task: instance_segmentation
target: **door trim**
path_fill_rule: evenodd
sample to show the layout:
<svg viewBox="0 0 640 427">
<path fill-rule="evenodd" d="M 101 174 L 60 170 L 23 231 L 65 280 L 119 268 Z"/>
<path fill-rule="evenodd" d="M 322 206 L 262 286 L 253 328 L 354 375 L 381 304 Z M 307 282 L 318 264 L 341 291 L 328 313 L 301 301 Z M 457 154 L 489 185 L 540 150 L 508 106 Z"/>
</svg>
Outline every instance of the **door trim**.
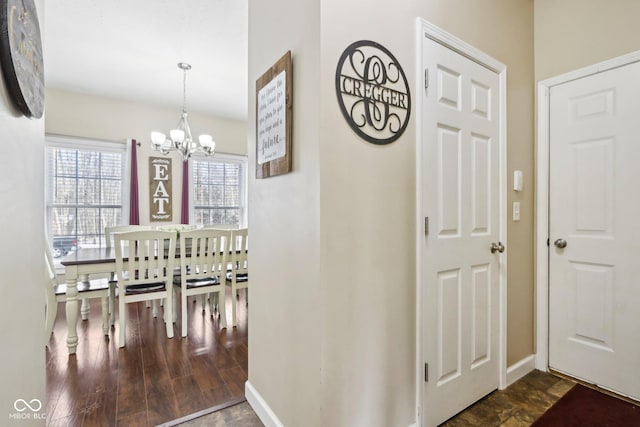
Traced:
<svg viewBox="0 0 640 427">
<path fill-rule="evenodd" d="M 422 210 L 422 182 L 421 159 L 422 124 L 421 120 L 423 108 L 422 97 L 424 86 L 423 57 L 422 50 L 424 37 L 428 38 L 485 67 L 498 74 L 500 92 L 498 110 L 500 123 L 498 144 L 500 148 L 499 175 L 499 211 L 500 225 L 499 229 L 500 241 L 507 242 L 507 152 L 506 91 L 507 67 L 480 50 L 421 18 L 416 18 L 416 25 L 416 118 L 416 275 L 416 419 L 418 427 L 422 425 L 422 412 L 424 371 L 423 342 L 423 296 L 421 284 L 423 275 L 422 266 L 422 244 L 424 237 L 424 222 Z M 504 389 L 507 385 L 506 328 L 507 298 L 507 252 L 503 253 L 499 269 L 499 352 L 498 356 L 499 374 L 499 388 Z"/>
<path fill-rule="evenodd" d="M 535 215 L 535 246 L 534 251 L 535 255 L 536 311 L 536 355 L 535 368 L 544 371 L 548 371 L 549 339 L 549 248 L 546 243 L 549 236 L 549 184 L 550 116 L 550 91 L 552 87 L 585 77 L 640 61 L 640 50 L 632 53 L 611 59 L 538 82 L 537 87 L 537 133 L 535 153 L 536 172 Z"/>
</svg>

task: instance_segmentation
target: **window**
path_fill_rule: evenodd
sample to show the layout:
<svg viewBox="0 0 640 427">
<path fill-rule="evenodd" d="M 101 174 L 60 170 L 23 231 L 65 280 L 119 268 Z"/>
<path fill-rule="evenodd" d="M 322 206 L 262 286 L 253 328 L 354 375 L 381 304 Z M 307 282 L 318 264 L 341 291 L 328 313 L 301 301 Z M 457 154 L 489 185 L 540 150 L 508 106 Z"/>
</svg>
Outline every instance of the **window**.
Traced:
<svg viewBox="0 0 640 427">
<path fill-rule="evenodd" d="M 45 169 L 45 199 L 47 232 L 54 257 L 58 259 L 79 247 L 104 247 L 104 227 L 122 224 L 122 219 L 128 212 L 128 201 L 124 193 L 126 148 L 125 144 L 46 136 Z"/>
<path fill-rule="evenodd" d="M 199 226 L 213 224 L 237 224 L 243 227 L 246 223 L 246 169 L 247 161 L 245 156 L 227 155 L 218 153 L 212 158 L 200 158 L 192 157 L 191 174 L 192 178 L 191 211 L 193 223 Z"/>
</svg>

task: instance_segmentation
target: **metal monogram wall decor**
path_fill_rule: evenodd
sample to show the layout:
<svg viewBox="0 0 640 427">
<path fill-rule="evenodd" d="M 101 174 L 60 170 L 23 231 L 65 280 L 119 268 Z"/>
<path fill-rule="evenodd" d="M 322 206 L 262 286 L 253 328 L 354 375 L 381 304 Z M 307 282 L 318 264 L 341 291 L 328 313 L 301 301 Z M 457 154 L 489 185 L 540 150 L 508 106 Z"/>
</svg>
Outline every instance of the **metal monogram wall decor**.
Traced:
<svg viewBox="0 0 640 427">
<path fill-rule="evenodd" d="M 371 143 L 382 145 L 391 143 L 400 137 L 406 128 L 410 117 L 411 102 L 408 82 L 401 66 L 390 51 L 377 42 L 362 40 L 354 43 L 345 49 L 338 62 L 335 79 L 335 87 L 339 105 L 345 118 L 353 130 L 361 137 Z"/>
</svg>

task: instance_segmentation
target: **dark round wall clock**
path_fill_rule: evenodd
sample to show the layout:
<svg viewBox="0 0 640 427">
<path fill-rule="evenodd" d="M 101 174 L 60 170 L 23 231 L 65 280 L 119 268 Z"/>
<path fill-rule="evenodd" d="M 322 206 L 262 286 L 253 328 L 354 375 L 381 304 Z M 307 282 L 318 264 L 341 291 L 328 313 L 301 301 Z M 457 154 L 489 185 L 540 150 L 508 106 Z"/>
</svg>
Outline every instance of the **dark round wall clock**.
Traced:
<svg viewBox="0 0 640 427">
<path fill-rule="evenodd" d="M 10 97 L 16 106 L 25 116 L 36 119 L 42 117 L 44 110 L 44 69 L 41 36 L 36 7 L 34 0 L 6 0 L 0 7 L 0 56 L 2 72 Z"/>
</svg>

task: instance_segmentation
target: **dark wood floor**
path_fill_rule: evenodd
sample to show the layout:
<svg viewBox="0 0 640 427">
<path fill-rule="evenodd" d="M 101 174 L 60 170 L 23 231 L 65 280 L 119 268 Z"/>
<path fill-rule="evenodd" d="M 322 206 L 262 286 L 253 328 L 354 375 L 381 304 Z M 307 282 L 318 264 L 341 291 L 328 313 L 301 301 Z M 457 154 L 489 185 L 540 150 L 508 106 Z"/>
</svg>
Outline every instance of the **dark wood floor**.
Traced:
<svg viewBox="0 0 640 427">
<path fill-rule="evenodd" d="M 175 337 L 169 340 L 161 317 L 153 318 L 150 308 L 146 308 L 144 303 L 129 304 L 126 348 L 117 348 L 118 326 L 111 330 L 109 338 L 103 336 L 101 326 L 101 312 L 99 300 L 92 302 L 90 319 L 78 323 L 79 344 L 76 355 L 69 356 L 66 344 L 66 328 L 64 304 L 60 304 L 54 331 L 46 351 L 47 399 L 47 426 L 152 426 L 179 418 L 244 396 L 244 384 L 247 379 L 248 352 L 247 341 L 247 314 L 244 292 L 240 292 L 238 327 L 220 330 L 218 318 L 211 318 L 208 309 L 202 314 L 200 302 L 189 302 L 189 336 L 181 339 L 180 315 L 174 327 Z M 227 317 L 231 325 L 230 293 L 227 289 Z"/>
</svg>

